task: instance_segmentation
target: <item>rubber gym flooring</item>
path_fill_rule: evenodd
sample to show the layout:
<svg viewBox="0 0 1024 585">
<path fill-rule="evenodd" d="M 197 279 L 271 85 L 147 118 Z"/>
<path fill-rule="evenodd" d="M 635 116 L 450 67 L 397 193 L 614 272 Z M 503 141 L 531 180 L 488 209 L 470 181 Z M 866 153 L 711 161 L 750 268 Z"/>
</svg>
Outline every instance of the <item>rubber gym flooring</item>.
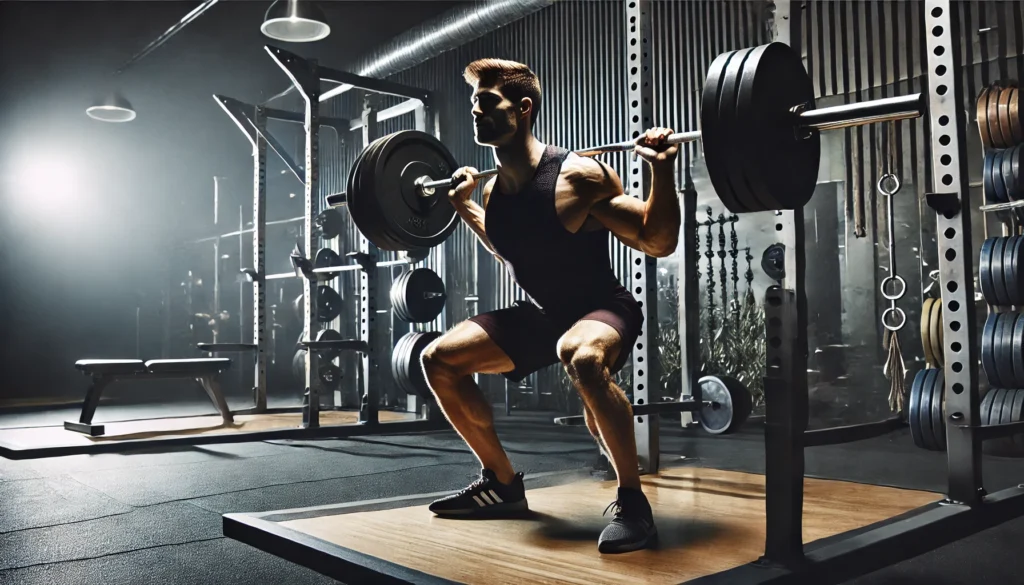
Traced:
<svg viewBox="0 0 1024 585">
<path fill-rule="evenodd" d="M 336 581 L 222 536 L 221 514 L 300 508 L 463 488 L 477 473 L 474 460 L 453 431 L 433 434 L 316 441 L 279 441 L 172 448 L 156 451 L 18 461 L 0 460 L 0 583 L 61 585 L 82 583 L 125 584 L 131 583 L 218 584 L 267 583 L 318 584 Z M 849 582 L 854 585 L 1021 584 L 1024 564 L 1018 545 L 1024 540 L 1024 519 L 1018 519 L 922 556 Z M 905 431 L 862 443 L 809 449 L 806 469 L 811 476 L 942 492 L 945 485 L 945 455 L 917 450 Z M 509 417 L 496 414 L 500 434 L 517 468 L 531 473 L 588 468 L 593 462 L 596 450 L 583 428 L 555 427 L 550 414 L 516 413 Z M 726 438 L 684 434 L 676 421 L 665 421 L 662 428 L 662 461 L 669 466 L 698 466 L 755 473 L 763 472 L 763 445 L 756 427 Z M 101 407 L 104 420 L 195 414 L 209 410 L 208 403 L 174 407 Z M 1023 461 L 986 457 L 986 485 L 992 491 L 1022 482 Z M 0 426 L 53 424 L 77 414 L 72 409 L 0 416 Z"/>
</svg>

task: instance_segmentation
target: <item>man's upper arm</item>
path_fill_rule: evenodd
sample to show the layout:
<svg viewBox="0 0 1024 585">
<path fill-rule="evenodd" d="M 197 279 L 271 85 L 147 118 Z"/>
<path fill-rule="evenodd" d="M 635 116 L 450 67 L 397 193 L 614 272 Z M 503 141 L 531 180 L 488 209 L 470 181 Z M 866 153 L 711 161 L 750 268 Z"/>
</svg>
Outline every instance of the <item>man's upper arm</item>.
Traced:
<svg viewBox="0 0 1024 585">
<path fill-rule="evenodd" d="M 643 220 L 645 207 L 643 202 L 636 198 L 625 194 L 620 179 L 614 170 L 599 161 L 591 159 L 584 159 L 586 163 L 581 164 L 581 183 L 580 196 L 590 199 L 589 215 L 595 218 L 627 246 L 639 249 L 639 238 Z"/>
</svg>

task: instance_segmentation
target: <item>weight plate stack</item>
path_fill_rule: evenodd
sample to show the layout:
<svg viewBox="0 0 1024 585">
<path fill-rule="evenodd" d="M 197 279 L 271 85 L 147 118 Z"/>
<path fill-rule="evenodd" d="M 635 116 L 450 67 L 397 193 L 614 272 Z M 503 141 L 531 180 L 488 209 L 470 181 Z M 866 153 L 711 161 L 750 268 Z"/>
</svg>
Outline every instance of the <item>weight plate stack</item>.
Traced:
<svg viewBox="0 0 1024 585">
<path fill-rule="evenodd" d="M 392 353 L 392 373 L 398 387 L 407 394 L 417 395 L 426 400 L 432 399 L 432 395 L 426 380 L 420 362 L 421 355 L 428 345 L 441 336 L 440 332 L 411 332 L 400 338 Z"/>
<path fill-rule="evenodd" d="M 1024 296 L 1024 287 L 1021 286 L 1021 272 L 1017 270 L 1018 255 L 1022 245 L 1022 238 L 1019 236 L 1010 236 L 1005 243 L 1002 264 L 1002 270 L 1004 282 L 1004 286 L 1007 296 L 1008 305 L 1017 305 L 1022 304 L 1022 296 Z"/>
<path fill-rule="evenodd" d="M 937 365 L 936 359 L 932 350 L 931 337 L 931 326 L 930 322 L 931 316 L 931 312 L 936 299 L 926 298 L 923 303 L 921 312 L 920 327 L 920 333 L 921 343 L 925 359 L 926 367 Z"/>
<path fill-rule="evenodd" d="M 917 373 L 911 386 L 909 399 L 907 407 L 907 416 L 914 444 L 919 447 L 928 450 L 941 451 L 945 449 L 944 402 L 944 379 L 941 369 L 925 369 Z"/>
<path fill-rule="evenodd" d="M 993 295 L 996 300 L 995 305 L 1001 306 L 1005 306 L 1009 304 L 1005 286 L 1005 281 L 1003 277 L 1003 264 L 1002 260 L 1007 238 L 1001 237 L 997 237 L 993 243 L 992 251 L 990 260 L 991 264 L 990 272 L 992 281 Z"/>
<path fill-rule="evenodd" d="M 754 52 L 760 51 L 761 47 L 754 49 L 744 49 L 736 51 L 729 61 L 724 70 L 717 102 L 718 112 L 717 124 L 722 137 L 731 143 L 735 141 L 735 134 L 741 131 L 737 108 L 737 101 L 744 65 Z M 735 152 L 725 158 L 726 175 L 722 180 L 728 182 L 732 192 L 746 209 L 761 209 L 763 206 L 751 189 L 747 176 L 746 157 Z"/>
<path fill-rule="evenodd" d="M 990 314 L 987 318 L 982 332 L 981 349 L 981 357 L 982 365 L 991 387 L 997 387 L 1002 385 L 999 379 L 996 364 L 996 348 L 995 344 L 997 328 L 1000 314 Z"/>
<path fill-rule="evenodd" d="M 393 308 L 397 317 L 404 321 L 414 323 L 427 323 L 436 318 L 444 309 L 446 299 L 444 283 L 434 271 L 426 268 L 420 268 L 405 273 L 394 281 L 390 295 Z"/>
<path fill-rule="evenodd" d="M 983 296 L 986 302 L 991 305 L 999 304 L 996 297 L 992 275 L 992 268 L 991 263 L 995 241 L 1000 238 L 991 237 L 985 240 L 982 244 L 979 259 L 979 280 Z"/>
<path fill-rule="evenodd" d="M 979 94 L 976 104 L 976 120 L 978 124 L 981 141 L 984 147 L 991 148 L 992 142 L 988 124 L 988 98 L 992 88 L 986 87 Z"/>
<path fill-rule="evenodd" d="M 721 126 L 719 120 L 718 107 L 726 70 L 731 60 L 735 58 L 736 52 L 726 52 L 715 58 L 709 68 L 702 91 L 701 103 L 709 106 L 701 109 L 701 138 L 704 160 L 716 194 L 725 206 L 733 213 L 742 213 L 753 211 L 747 206 L 751 203 L 745 199 L 741 200 L 733 189 L 727 168 L 729 158 L 736 155 L 730 152 L 725 140 L 720 136 Z"/>
</svg>

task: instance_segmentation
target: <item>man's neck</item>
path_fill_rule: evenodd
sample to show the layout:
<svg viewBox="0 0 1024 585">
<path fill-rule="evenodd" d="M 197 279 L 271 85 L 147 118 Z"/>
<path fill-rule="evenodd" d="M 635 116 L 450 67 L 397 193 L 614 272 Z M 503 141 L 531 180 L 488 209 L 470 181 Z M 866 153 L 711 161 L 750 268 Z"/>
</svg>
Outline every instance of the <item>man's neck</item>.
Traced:
<svg viewBox="0 0 1024 585">
<path fill-rule="evenodd" d="M 533 179 L 542 157 L 546 146 L 531 134 L 523 141 L 510 145 L 494 148 L 494 156 L 498 170 L 498 188 L 504 193 L 512 194 L 521 191 L 523 187 Z"/>
</svg>

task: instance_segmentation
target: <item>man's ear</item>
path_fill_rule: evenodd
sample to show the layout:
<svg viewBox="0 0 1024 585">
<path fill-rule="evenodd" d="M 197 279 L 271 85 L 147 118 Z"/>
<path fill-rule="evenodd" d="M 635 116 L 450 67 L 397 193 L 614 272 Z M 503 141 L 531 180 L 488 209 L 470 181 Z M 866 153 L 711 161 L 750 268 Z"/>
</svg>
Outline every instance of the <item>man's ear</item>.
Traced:
<svg viewBox="0 0 1024 585">
<path fill-rule="evenodd" d="M 532 114 L 533 106 L 532 98 L 527 97 L 523 97 L 520 101 L 519 107 L 520 113 L 528 117 Z"/>
</svg>

